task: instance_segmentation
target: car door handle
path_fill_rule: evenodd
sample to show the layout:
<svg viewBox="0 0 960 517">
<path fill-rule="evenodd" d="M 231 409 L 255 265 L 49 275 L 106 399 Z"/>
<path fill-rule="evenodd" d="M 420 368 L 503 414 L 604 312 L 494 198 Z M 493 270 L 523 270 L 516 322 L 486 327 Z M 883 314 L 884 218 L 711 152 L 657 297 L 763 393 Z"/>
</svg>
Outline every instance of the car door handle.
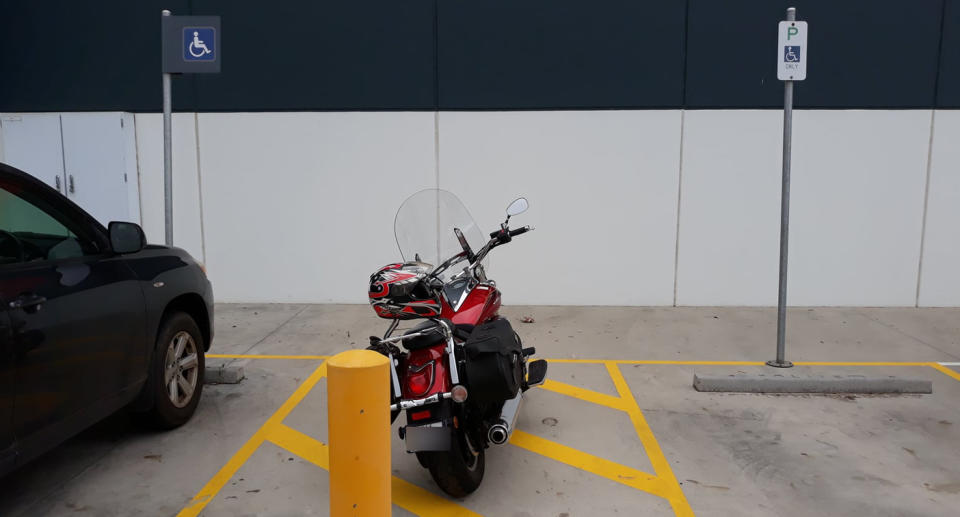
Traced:
<svg viewBox="0 0 960 517">
<path fill-rule="evenodd" d="M 39 306 L 47 301 L 45 297 L 33 294 L 24 294 L 9 303 L 10 308 L 25 310 L 35 307 L 39 310 Z"/>
</svg>

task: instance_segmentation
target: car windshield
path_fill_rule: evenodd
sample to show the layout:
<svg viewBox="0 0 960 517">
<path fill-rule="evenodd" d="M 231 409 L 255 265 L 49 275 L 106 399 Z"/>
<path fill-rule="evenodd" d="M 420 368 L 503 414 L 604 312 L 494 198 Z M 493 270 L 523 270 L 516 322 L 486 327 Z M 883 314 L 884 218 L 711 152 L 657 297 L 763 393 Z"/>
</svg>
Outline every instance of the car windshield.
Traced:
<svg viewBox="0 0 960 517">
<path fill-rule="evenodd" d="M 462 202 L 451 192 L 439 189 L 426 189 L 412 195 L 402 203 L 395 217 L 395 235 L 399 249 L 404 261 L 418 260 L 436 266 L 463 251 L 453 229 L 458 227 L 463 233 L 472 250 L 476 253 L 486 242 L 484 235 Z M 445 277 L 461 271 L 466 263 L 448 268 Z M 489 266 L 484 259 L 484 267 Z"/>
</svg>

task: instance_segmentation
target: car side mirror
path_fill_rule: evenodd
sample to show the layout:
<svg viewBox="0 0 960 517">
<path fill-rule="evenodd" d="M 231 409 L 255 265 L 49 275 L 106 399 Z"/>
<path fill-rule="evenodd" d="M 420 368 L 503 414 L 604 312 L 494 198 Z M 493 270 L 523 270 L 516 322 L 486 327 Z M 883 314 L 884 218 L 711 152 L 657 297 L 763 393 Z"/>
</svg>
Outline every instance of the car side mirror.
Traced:
<svg viewBox="0 0 960 517">
<path fill-rule="evenodd" d="M 141 227 L 134 223 L 113 221 L 109 223 L 108 231 L 112 249 L 115 253 L 122 254 L 134 253 L 143 249 L 146 245 L 146 240 L 145 235 Z"/>
<path fill-rule="evenodd" d="M 512 202 L 507 208 L 506 211 L 507 215 L 510 217 L 517 215 L 526 211 L 529 207 L 528 202 L 525 197 L 520 197 Z"/>
</svg>

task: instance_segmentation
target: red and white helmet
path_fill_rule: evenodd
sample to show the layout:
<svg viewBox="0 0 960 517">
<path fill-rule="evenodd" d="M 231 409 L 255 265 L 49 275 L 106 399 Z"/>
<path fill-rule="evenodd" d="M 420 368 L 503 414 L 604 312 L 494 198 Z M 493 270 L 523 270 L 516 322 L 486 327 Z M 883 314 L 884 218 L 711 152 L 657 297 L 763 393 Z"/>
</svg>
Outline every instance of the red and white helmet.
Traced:
<svg viewBox="0 0 960 517">
<path fill-rule="evenodd" d="M 379 317 L 391 319 L 406 319 L 425 318 L 439 316 L 441 309 L 440 302 L 422 282 L 430 270 L 430 265 L 420 262 L 391 263 L 376 271 L 370 278 L 368 295 L 370 302 Z"/>
</svg>

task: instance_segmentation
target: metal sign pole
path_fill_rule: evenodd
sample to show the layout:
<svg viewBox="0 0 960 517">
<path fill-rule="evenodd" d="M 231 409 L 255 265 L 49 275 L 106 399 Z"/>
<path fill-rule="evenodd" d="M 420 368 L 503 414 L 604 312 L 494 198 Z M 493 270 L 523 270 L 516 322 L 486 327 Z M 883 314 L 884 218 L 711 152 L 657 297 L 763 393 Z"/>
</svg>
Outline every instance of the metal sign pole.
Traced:
<svg viewBox="0 0 960 517">
<path fill-rule="evenodd" d="M 793 80 L 785 80 L 784 85 L 784 107 L 782 169 L 781 215 L 778 306 L 777 323 L 777 343 L 776 360 L 766 361 L 769 366 L 784 368 L 792 367 L 794 365 L 785 359 L 785 334 L 787 291 L 787 278 L 790 184 L 792 121 L 793 91 Z M 791 22 L 796 20 L 796 9 L 792 7 L 787 9 L 786 20 Z"/>
<path fill-rule="evenodd" d="M 169 246 L 173 246 L 172 124 L 171 119 L 172 103 L 171 74 L 220 73 L 221 54 L 220 16 L 172 16 L 170 10 L 163 10 L 161 18 L 163 109 L 164 177 L 165 243 Z"/>
<path fill-rule="evenodd" d="M 172 107 L 171 74 L 164 71 L 162 75 L 163 99 L 163 143 L 164 179 L 165 243 L 168 247 L 173 245 L 173 224 L 172 175 L 172 130 L 171 115 Z M 171 17 L 171 10 L 162 10 L 162 17 Z"/>
</svg>

